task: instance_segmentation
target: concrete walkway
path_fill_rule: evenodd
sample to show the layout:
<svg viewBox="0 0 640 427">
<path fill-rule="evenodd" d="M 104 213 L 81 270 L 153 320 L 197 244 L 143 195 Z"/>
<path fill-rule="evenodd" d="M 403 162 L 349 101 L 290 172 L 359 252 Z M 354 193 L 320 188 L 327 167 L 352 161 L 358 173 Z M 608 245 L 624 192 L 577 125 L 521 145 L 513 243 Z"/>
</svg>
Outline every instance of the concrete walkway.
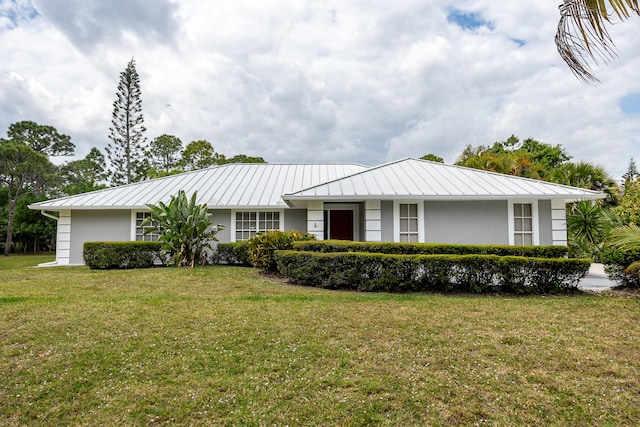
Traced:
<svg viewBox="0 0 640 427">
<path fill-rule="evenodd" d="M 617 286 L 617 282 L 609 280 L 608 275 L 605 273 L 603 264 L 593 263 L 590 268 L 588 275 L 580 281 L 578 288 L 587 291 L 599 292 L 611 289 L 613 287 Z"/>
</svg>

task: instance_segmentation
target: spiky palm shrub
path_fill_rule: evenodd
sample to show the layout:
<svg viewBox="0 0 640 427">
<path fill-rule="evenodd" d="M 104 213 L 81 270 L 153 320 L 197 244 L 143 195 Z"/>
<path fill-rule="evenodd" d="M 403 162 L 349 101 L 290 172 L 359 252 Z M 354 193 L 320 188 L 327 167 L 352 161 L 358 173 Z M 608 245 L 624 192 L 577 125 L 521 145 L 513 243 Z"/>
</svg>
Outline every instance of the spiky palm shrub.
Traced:
<svg viewBox="0 0 640 427">
<path fill-rule="evenodd" d="M 582 200 L 574 204 L 567 216 L 567 230 L 571 243 L 572 249 L 583 256 L 593 251 L 602 240 L 606 233 L 606 219 L 600 206 L 594 203 Z"/>
<path fill-rule="evenodd" d="M 217 241 L 216 234 L 226 226 L 219 224 L 214 226 L 210 218 L 206 204 L 196 205 L 196 192 L 188 199 L 184 191 L 180 190 L 177 196 L 172 196 L 168 205 L 161 202 L 157 205 L 147 204 L 150 210 L 150 216 L 143 221 L 142 226 L 152 225 L 144 233 L 160 232 L 159 240 L 162 244 L 162 249 L 168 253 L 176 266 L 188 266 L 192 269 L 196 263 L 204 259 L 205 249 L 213 249 L 210 242 Z"/>
</svg>

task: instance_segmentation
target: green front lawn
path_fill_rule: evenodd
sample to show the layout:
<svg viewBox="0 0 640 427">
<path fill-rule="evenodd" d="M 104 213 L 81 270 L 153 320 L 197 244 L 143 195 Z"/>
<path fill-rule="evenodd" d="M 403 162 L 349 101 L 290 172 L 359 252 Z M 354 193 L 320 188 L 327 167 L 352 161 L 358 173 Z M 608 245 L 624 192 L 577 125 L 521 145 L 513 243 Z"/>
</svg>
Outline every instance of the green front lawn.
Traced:
<svg viewBox="0 0 640 427">
<path fill-rule="evenodd" d="M 26 268 L 53 257 L 14 257 L 0 259 L 0 425 L 119 425 L 128 424 L 243 425 L 638 425 L 640 414 L 640 299 L 597 296 L 524 297 L 358 294 L 292 286 L 277 280 L 261 278 L 255 270 L 220 266 L 196 269 L 162 269 L 119 271 L 91 271 L 86 268 Z"/>
</svg>

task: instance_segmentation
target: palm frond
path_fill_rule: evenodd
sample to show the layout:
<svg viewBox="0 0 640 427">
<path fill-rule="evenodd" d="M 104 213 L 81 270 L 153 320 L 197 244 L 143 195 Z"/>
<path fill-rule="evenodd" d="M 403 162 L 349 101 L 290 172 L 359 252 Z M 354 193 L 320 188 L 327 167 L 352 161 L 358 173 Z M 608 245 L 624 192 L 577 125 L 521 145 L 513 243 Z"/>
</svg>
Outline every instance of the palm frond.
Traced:
<svg viewBox="0 0 640 427">
<path fill-rule="evenodd" d="M 624 251 L 631 250 L 640 250 L 640 227 L 634 224 L 629 224 L 612 230 L 609 242 L 610 245 Z"/>
<path fill-rule="evenodd" d="M 565 0 L 559 7 L 561 17 L 558 26 L 555 41 L 559 54 L 576 76 L 586 83 L 600 83 L 599 79 L 593 74 L 589 61 L 597 64 L 599 60 L 606 62 L 616 57 L 615 45 L 608 32 L 606 26 L 613 23 L 612 16 L 621 21 L 628 19 L 632 13 L 640 15 L 640 7 L 637 0 Z M 610 9 L 606 8 L 608 3 Z"/>
</svg>

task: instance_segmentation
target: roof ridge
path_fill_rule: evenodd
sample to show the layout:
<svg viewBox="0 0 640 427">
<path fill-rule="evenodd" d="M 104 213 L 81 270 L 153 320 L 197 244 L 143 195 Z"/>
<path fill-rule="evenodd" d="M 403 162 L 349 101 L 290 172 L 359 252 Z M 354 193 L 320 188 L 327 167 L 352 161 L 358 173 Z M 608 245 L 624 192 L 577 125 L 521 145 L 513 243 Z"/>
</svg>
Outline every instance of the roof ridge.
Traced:
<svg viewBox="0 0 640 427">
<path fill-rule="evenodd" d="M 397 163 L 408 160 L 413 159 L 408 157 L 401 159 L 385 163 L 381 165 L 371 167 L 363 166 L 368 168 L 367 169 L 348 175 L 338 178 L 331 180 L 305 188 L 298 190 L 293 193 L 287 193 L 282 196 L 292 195 L 297 193 L 310 190 L 315 188 L 333 183 L 342 180 L 349 178 L 381 168 L 392 164 Z"/>
</svg>

